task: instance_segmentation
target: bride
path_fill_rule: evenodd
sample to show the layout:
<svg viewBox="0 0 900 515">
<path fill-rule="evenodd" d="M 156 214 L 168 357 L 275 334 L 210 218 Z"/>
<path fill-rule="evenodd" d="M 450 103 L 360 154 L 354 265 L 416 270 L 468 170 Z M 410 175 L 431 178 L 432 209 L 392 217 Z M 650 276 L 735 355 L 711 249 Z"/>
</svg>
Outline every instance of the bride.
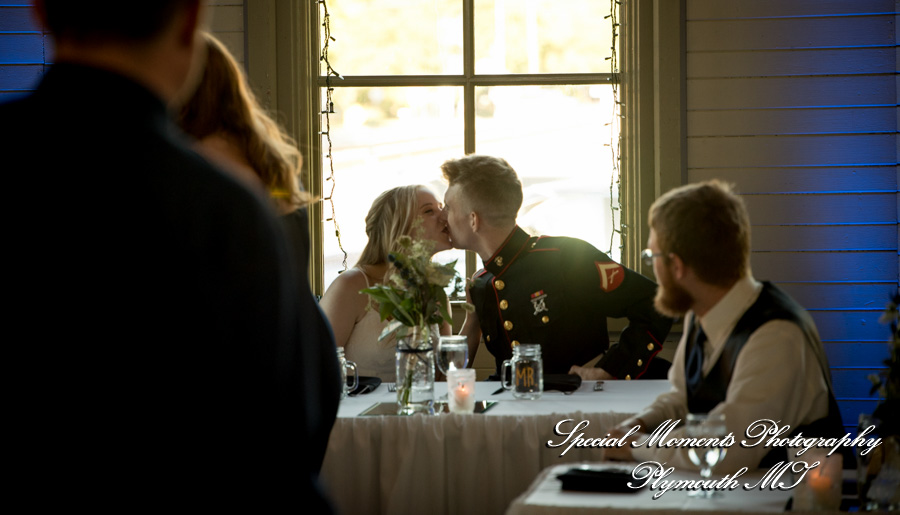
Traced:
<svg viewBox="0 0 900 515">
<path fill-rule="evenodd" d="M 419 237 L 433 241 L 435 253 L 451 248 L 447 226 L 439 219 L 442 207 L 432 192 L 422 184 L 396 187 L 381 194 L 373 203 L 366 217 L 366 231 L 368 241 L 356 265 L 340 275 L 330 286 L 320 301 L 321 307 L 332 326 L 337 346 L 344 347 L 346 359 L 357 363 L 359 376 L 374 376 L 386 381 L 395 381 L 395 340 L 392 336 L 382 341 L 377 341 L 388 321 L 381 322 L 377 306 L 372 305 L 368 295 L 359 293 L 362 289 L 386 282 L 390 269 L 388 254 L 396 250 L 393 245 L 401 235 L 409 235 L 417 218 L 422 231 Z M 446 323 L 441 326 L 441 334 L 450 334 L 452 328 Z"/>
</svg>

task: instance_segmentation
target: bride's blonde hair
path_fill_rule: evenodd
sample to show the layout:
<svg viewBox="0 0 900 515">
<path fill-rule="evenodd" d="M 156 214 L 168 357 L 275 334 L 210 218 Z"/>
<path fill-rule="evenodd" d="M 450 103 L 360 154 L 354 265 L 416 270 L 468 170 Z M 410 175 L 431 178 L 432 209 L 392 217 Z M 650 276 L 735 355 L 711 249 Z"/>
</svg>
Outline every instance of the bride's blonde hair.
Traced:
<svg viewBox="0 0 900 515">
<path fill-rule="evenodd" d="M 296 208 L 309 204 L 313 199 L 308 193 L 300 190 L 299 177 L 302 165 L 302 156 L 295 143 L 259 104 L 249 86 L 242 70 L 225 46 L 211 34 L 204 33 L 208 51 L 205 69 L 199 85 L 191 98 L 180 110 L 177 121 L 183 130 L 198 140 L 217 134 L 226 136 L 232 143 L 236 144 L 273 198 L 286 202 Z"/>
<path fill-rule="evenodd" d="M 397 186 L 380 194 L 373 203 L 366 217 L 366 233 L 368 237 L 368 241 L 356 265 L 375 265 L 387 262 L 388 254 L 397 250 L 397 241 L 401 235 L 409 235 L 417 215 L 417 194 L 420 189 L 428 189 L 422 185 Z"/>
</svg>

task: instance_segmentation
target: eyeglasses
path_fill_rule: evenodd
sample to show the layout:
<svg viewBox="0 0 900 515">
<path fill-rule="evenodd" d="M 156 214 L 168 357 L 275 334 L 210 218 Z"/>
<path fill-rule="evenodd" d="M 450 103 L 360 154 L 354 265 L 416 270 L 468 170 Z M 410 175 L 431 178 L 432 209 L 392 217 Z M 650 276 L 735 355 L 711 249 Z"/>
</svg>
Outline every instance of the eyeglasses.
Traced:
<svg viewBox="0 0 900 515">
<path fill-rule="evenodd" d="M 647 248 L 642 251 L 641 256 L 642 261 L 645 266 L 652 269 L 653 263 L 653 258 L 660 257 L 666 255 L 663 253 L 658 253 L 654 254 L 651 249 Z"/>
</svg>

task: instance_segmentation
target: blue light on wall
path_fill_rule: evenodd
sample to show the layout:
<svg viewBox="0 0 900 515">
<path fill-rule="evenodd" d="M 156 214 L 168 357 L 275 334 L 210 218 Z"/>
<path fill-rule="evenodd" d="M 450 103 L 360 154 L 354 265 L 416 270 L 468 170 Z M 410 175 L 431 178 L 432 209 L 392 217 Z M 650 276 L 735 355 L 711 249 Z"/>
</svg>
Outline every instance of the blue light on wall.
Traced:
<svg viewBox="0 0 900 515">
<path fill-rule="evenodd" d="M 19 5 L 4 5 L 12 2 L 0 2 L 0 102 L 21 96 L 35 87 L 43 73 L 45 64 L 44 36 L 29 7 L 21 2 L 15 2 Z"/>
</svg>

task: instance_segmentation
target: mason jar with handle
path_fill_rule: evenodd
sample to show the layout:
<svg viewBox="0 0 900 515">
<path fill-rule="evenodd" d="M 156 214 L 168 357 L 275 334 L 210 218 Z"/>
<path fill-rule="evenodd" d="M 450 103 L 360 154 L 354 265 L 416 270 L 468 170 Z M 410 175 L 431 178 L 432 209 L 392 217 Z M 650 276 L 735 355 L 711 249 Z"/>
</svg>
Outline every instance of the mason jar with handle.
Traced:
<svg viewBox="0 0 900 515">
<path fill-rule="evenodd" d="M 358 387 L 359 379 L 356 362 L 348 361 L 345 357 L 344 347 L 337 347 L 337 356 L 341 373 L 341 381 L 342 387 L 340 399 L 344 399 L 348 397 L 349 392 L 354 390 Z M 352 371 L 352 385 L 348 385 L 348 369 Z"/>
<path fill-rule="evenodd" d="M 513 355 L 511 360 L 504 360 L 501 369 L 501 376 L 504 388 L 512 391 L 514 397 L 520 399 L 536 400 L 540 398 L 543 390 L 543 378 L 542 369 L 541 346 L 537 344 L 521 344 L 513 348 Z M 507 374 L 509 367 L 511 372 Z"/>
</svg>

